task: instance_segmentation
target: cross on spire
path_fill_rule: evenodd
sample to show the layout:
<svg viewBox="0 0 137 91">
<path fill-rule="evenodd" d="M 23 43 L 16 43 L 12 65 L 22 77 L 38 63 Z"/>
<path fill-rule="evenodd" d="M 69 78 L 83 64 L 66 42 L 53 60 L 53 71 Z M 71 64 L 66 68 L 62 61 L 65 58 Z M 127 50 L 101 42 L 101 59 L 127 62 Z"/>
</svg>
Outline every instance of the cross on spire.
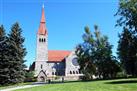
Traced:
<svg viewBox="0 0 137 91">
<path fill-rule="evenodd" d="M 44 8 L 44 4 L 43 2 L 42 8 Z"/>
</svg>

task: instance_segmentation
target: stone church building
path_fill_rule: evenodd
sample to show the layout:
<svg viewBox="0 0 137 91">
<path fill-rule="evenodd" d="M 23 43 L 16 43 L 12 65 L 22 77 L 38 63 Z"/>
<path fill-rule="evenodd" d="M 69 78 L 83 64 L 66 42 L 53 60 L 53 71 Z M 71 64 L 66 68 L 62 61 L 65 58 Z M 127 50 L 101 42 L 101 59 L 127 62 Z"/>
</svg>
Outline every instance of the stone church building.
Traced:
<svg viewBox="0 0 137 91">
<path fill-rule="evenodd" d="M 55 77 L 64 77 L 64 80 L 75 80 L 79 79 L 79 77 L 83 74 L 80 74 L 79 68 L 80 68 L 77 62 L 77 58 L 74 51 L 58 50 L 48 50 L 48 31 L 46 25 L 46 21 L 44 11 L 44 6 L 42 9 L 42 14 L 39 27 L 37 34 L 37 38 L 36 53 L 35 66 L 34 68 L 35 72 L 35 76 L 36 76 L 38 81 L 44 81 L 48 79 L 53 79 Z"/>
</svg>

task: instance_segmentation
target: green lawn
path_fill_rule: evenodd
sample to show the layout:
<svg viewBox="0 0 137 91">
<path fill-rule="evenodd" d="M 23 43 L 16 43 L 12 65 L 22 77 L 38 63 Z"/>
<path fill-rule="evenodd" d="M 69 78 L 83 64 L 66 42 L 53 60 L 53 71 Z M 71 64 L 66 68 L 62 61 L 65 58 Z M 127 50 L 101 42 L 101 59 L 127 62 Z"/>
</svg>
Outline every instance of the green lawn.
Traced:
<svg viewBox="0 0 137 91">
<path fill-rule="evenodd" d="M 64 83 L 52 84 L 48 84 L 41 86 L 30 88 L 19 90 L 15 90 L 18 91 L 137 91 L 137 78 L 132 79 L 134 78 L 130 79 L 126 79 L 112 80 L 107 80 L 97 81 L 81 82 L 72 82 Z"/>
</svg>

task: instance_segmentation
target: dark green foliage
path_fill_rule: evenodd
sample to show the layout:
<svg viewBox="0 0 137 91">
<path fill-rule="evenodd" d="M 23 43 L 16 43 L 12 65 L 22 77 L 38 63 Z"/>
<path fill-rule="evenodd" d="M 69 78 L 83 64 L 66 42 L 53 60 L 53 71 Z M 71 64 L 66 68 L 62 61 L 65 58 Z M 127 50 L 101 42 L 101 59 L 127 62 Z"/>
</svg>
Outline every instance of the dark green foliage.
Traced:
<svg viewBox="0 0 137 91">
<path fill-rule="evenodd" d="M 115 14 L 119 16 L 121 17 L 117 20 L 117 26 L 124 26 L 133 31 L 133 32 L 137 32 L 137 0 L 120 0 L 119 3 L 119 8 L 117 13 Z"/>
<path fill-rule="evenodd" d="M 120 66 L 119 63 L 116 59 L 116 58 L 112 56 L 111 48 L 107 47 L 106 48 L 104 47 L 105 48 L 100 48 L 97 50 L 96 50 L 95 54 L 95 58 L 96 62 L 95 63 L 97 67 L 97 74 L 99 77 L 100 78 L 106 79 L 111 78 L 117 77 L 116 76 L 117 72 L 121 71 L 120 70 Z"/>
<path fill-rule="evenodd" d="M 23 82 L 25 77 L 23 76 L 25 76 L 24 71 L 24 66 L 25 68 L 24 62 L 25 62 L 24 58 L 26 54 L 26 49 L 24 47 L 23 42 L 24 44 L 24 39 L 21 35 L 22 31 L 18 23 L 16 23 L 12 26 L 10 34 L 8 35 L 9 37 L 9 46 L 8 44 L 9 48 L 9 57 L 10 63 L 9 61 L 10 65 L 9 69 L 10 71 L 10 82 L 12 83 L 16 83 Z"/>
<path fill-rule="evenodd" d="M 95 33 L 94 33 L 95 35 L 93 36 L 90 31 L 88 27 L 85 27 L 85 34 L 83 36 L 84 43 L 78 45 L 76 49 L 76 54 L 78 57 L 78 61 L 81 68 L 80 69 L 83 73 L 87 79 L 92 79 L 92 76 L 95 75 L 99 76 L 99 78 L 112 78 L 116 77 L 117 72 L 121 71 L 120 70 L 120 66 L 118 62 L 115 57 L 112 56 L 112 45 L 109 44 L 107 36 L 101 36 L 100 32 L 98 31 L 98 27 L 99 26 L 95 25 Z"/>
<path fill-rule="evenodd" d="M 26 49 L 24 47 L 23 42 L 24 44 L 24 39 L 21 34 L 22 32 L 21 28 L 20 28 L 18 23 L 16 23 L 12 26 L 10 34 L 7 36 L 5 35 L 5 31 L 2 25 L 0 28 L 0 85 L 4 85 L 13 84 L 21 82 L 23 82 L 25 77 L 24 69 L 25 67 L 24 62 L 25 62 L 24 58 L 26 54 Z"/>
<path fill-rule="evenodd" d="M 35 77 L 34 76 L 34 72 L 32 71 L 26 71 L 25 74 L 25 82 L 32 82 L 36 81 Z"/>
<path fill-rule="evenodd" d="M 120 33 L 119 39 L 120 38 L 118 46 L 118 55 L 124 69 L 126 73 L 133 76 L 137 75 L 137 0 L 120 0 L 119 3 L 119 8 L 117 13 L 116 14 L 117 16 L 121 16 L 120 17 L 117 21 L 117 26 L 119 26 L 123 27 L 123 31 L 121 35 Z"/>
<path fill-rule="evenodd" d="M 85 51 L 81 48 L 81 46 L 80 44 L 77 48 L 79 49 L 76 50 L 76 54 L 78 57 L 78 62 L 80 66 L 80 70 L 85 76 L 84 80 L 88 80 L 93 78 L 91 77 L 95 74 L 96 70 L 95 63 L 94 65 L 93 60 L 91 56 L 90 54 L 89 56 L 89 52 L 88 54 L 89 50 Z"/>
<path fill-rule="evenodd" d="M 30 71 L 34 71 L 35 69 L 35 62 L 33 62 L 29 67 L 29 69 Z"/>
<path fill-rule="evenodd" d="M 92 77 L 95 73 L 96 72 L 96 68 L 94 62 L 92 55 L 93 56 L 91 53 L 93 49 L 94 50 L 92 47 L 93 44 L 94 46 L 93 42 L 94 42 L 92 34 L 90 32 L 89 27 L 85 27 L 85 34 L 83 36 L 84 43 L 78 45 L 75 52 L 78 57 L 78 62 L 80 66 L 80 71 L 85 75 L 84 80 L 88 80 L 93 78 Z"/>
<path fill-rule="evenodd" d="M 96 43 L 95 49 L 96 49 L 93 54 L 94 54 L 94 58 L 97 69 L 97 71 L 96 71 L 98 76 L 100 77 L 98 78 L 109 79 L 107 78 L 112 78 L 116 77 L 117 72 L 121 71 L 120 70 L 120 66 L 118 62 L 114 56 L 112 54 L 112 45 L 110 45 L 110 43 L 108 41 L 108 37 L 106 36 L 101 36 L 101 34 L 98 30 L 98 28 L 99 27 L 95 26 L 95 37 L 94 41 L 95 39 L 95 45 Z"/>
<path fill-rule="evenodd" d="M 8 68 L 9 66 L 8 54 L 8 50 L 7 45 L 8 47 L 7 40 L 7 39 L 4 28 L 1 24 L 0 29 L 0 84 L 2 85 L 10 83 L 9 82 L 9 77 L 10 79 L 9 72 L 10 72 Z"/>
<path fill-rule="evenodd" d="M 125 28 L 124 29 L 121 35 L 119 35 L 120 40 L 119 40 L 118 44 L 119 42 L 118 47 L 118 56 L 121 62 L 123 67 L 125 70 L 127 74 L 135 76 L 137 72 L 137 68 L 135 67 L 137 67 L 136 62 L 137 64 L 137 57 L 136 52 L 137 54 L 137 47 L 136 49 L 137 45 L 137 41 L 136 37 L 132 34 L 132 32 Z"/>
</svg>

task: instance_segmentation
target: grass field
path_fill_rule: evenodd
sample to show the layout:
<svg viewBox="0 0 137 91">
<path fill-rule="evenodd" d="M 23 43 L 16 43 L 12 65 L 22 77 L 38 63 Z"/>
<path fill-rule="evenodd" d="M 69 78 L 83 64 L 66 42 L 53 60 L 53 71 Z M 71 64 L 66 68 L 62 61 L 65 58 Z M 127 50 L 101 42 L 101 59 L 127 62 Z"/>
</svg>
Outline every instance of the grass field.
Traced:
<svg viewBox="0 0 137 91">
<path fill-rule="evenodd" d="M 41 86 L 30 88 L 18 90 L 15 91 L 137 91 L 137 78 L 133 78 L 131 79 L 126 79 L 112 80 L 108 80 L 96 81 L 80 82 L 70 82 L 62 83 L 52 84 L 48 84 Z"/>
</svg>

